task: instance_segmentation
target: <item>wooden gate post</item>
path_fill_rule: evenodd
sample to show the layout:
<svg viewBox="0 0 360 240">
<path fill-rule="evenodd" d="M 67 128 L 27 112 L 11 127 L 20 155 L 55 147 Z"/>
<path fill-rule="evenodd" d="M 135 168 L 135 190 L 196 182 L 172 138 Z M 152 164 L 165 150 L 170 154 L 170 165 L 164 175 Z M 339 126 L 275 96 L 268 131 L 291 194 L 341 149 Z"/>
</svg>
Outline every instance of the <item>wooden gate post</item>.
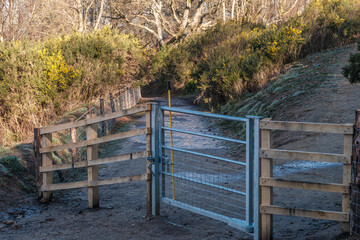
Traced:
<svg viewBox="0 0 360 240">
<path fill-rule="evenodd" d="M 49 166 L 53 165 L 52 156 L 52 152 L 47 152 L 49 153 L 43 153 L 42 156 L 42 166 Z M 52 143 L 52 135 L 53 134 L 50 133 L 42 135 L 42 148 L 51 147 Z M 53 172 L 45 172 L 47 173 L 43 173 L 43 185 L 45 185 L 45 186 L 53 183 Z M 41 202 L 44 203 L 48 202 L 51 200 L 52 196 L 52 192 L 50 191 L 45 191 L 42 193 L 42 197 Z"/>
<path fill-rule="evenodd" d="M 98 208 L 99 206 L 99 187 L 95 186 L 97 187 L 88 187 L 88 202 L 89 208 Z M 98 157 L 98 145 L 96 144 L 87 147 L 87 161 L 96 160 Z M 97 181 L 98 179 L 98 166 L 96 165 L 97 166 L 92 166 L 88 167 L 87 171 L 88 177 L 88 182 Z M 97 138 L 97 124 L 91 124 L 93 125 L 88 125 L 86 129 L 87 139 L 88 140 L 92 139 Z M 94 115 L 87 115 L 87 119 L 88 118 L 94 117 Z"/>
<path fill-rule="evenodd" d="M 352 152 L 353 134 L 345 134 L 344 137 L 344 142 L 343 146 L 344 150 L 344 155 L 351 156 Z M 344 162 L 343 167 L 343 185 L 348 186 L 350 186 L 351 182 L 351 163 L 349 164 L 345 164 Z M 349 212 L 350 210 L 350 193 L 342 193 L 342 212 Z M 350 230 L 349 222 L 342 222 L 342 231 L 345 232 L 349 232 Z"/>
<path fill-rule="evenodd" d="M 152 194 L 151 196 L 152 190 L 152 185 L 151 187 L 152 181 L 152 176 L 150 168 L 151 167 L 149 159 L 146 162 L 146 170 L 147 174 L 146 187 L 146 195 L 147 207 L 146 216 L 151 218 L 152 214 Z M 147 131 L 146 136 L 146 148 L 148 153 L 148 157 L 152 157 L 151 146 L 151 112 L 152 106 L 149 102 L 149 104 L 147 104 L 146 119 L 146 127 Z"/>
<path fill-rule="evenodd" d="M 273 239 L 273 214 L 267 214 L 261 213 L 261 219 L 259 224 L 261 231 L 261 240 L 268 240 Z M 270 178 L 273 177 L 273 160 L 270 158 L 261 158 L 261 177 L 266 177 Z M 273 205 L 273 187 L 265 186 L 261 186 L 261 205 Z M 267 130 L 263 129 L 261 132 L 261 149 L 271 149 L 273 146 L 272 139 L 273 141 L 272 134 L 272 130 Z M 271 120 L 269 119 L 263 119 L 266 120 Z"/>
</svg>

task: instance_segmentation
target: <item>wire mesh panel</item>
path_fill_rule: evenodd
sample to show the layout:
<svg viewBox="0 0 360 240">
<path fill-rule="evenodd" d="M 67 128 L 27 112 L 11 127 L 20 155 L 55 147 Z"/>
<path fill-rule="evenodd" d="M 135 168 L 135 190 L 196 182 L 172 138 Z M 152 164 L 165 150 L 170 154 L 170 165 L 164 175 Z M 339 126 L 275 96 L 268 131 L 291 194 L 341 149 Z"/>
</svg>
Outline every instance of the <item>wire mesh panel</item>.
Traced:
<svg viewBox="0 0 360 240">
<path fill-rule="evenodd" d="M 168 159 L 164 160 L 164 169 L 163 174 L 165 175 L 163 185 L 164 197 L 179 201 L 183 203 L 187 204 L 233 218 L 245 220 L 246 195 L 246 177 L 245 166 L 230 163 L 226 163 L 206 157 L 177 151 L 173 151 L 174 165 L 174 174 L 171 173 L 171 163 Z M 168 152 L 168 156 L 172 155 Z"/>
<path fill-rule="evenodd" d="M 223 137 L 218 129 L 208 129 L 208 117 L 213 118 L 212 114 L 205 114 L 203 117 L 200 112 L 187 111 L 173 114 L 172 115 L 172 126 L 170 129 L 169 119 L 166 115 L 162 130 L 162 162 L 161 166 L 162 170 L 161 191 L 163 202 L 219 220 L 226 222 L 230 225 L 246 231 L 252 231 L 252 213 L 251 204 L 252 198 L 248 196 L 253 191 L 250 188 L 252 182 L 248 177 L 252 174 L 247 173 L 249 169 L 250 158 L 246 151 L 250 140 L 248 137 L 246 141 L 227 137 L 225 132 Z M 246 129 L 247 119 L 238 118 L 238 122 L 243 122 L 239 130 Z M 171 110 L 164 107 L 162 108 L 166 110 Z M 201 124 L 206 120 L 206 124 Z"/>
</svg>

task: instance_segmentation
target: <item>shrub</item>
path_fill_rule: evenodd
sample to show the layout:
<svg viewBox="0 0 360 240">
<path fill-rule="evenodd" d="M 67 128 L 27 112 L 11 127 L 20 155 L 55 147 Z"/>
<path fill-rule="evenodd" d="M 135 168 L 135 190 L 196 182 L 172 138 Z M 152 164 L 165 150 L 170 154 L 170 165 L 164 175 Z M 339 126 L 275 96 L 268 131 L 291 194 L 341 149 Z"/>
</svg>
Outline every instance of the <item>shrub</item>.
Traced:
<svg viewBox="0 0 360 240">
<path fill-rule="evenodd" d="M 343 69 L 343 76 L 347 78 L 348 79 L 350 83 L 356 83 L 360 82 L 360 53 L 354 53 L 356 54 L 351 54 L 349 60 L 349 65 L 344 66 Z M 359 39 L 358 46 L 358 51 L 360 51 L 360 41 Z"/>
<path fill-rule="evenodd" d="M 0 105 L 0 134 L 4 137 L 0 139 L 0 143 L 7 144 L 23 140 L 32 133 L 32 127 L 44 125 L 68 109 L 90 100 L 117 90 L 126 85 L 133 84 L 144 76 L 144 68 L 146 64 L 146 53 L 135 38 L 130 35 L 120 34 L 116 31 L 109 28 L 105 28 L 101 30 L 85 34 L 76 33 L 58 38 L 51 38 L 42 43 L 37 43 L 26 41 L 22 42 L 0 43 Z"/>
</svg>

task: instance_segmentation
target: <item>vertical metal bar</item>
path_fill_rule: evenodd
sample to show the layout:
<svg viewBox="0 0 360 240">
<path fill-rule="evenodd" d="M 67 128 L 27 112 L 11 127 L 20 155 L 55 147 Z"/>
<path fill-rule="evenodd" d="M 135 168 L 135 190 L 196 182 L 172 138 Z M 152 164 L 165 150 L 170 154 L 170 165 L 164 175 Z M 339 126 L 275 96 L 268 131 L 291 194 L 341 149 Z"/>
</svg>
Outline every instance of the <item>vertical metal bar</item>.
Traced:
<svg viewBox="0 0 360 240">
<path fill-rule="evenodd" d="M 260 128 L 259 130 L 260 122 L 260 118 L 255 118 L 254 121 L 254 152 L 253 156 L 254 170 L 254 219 L 254 240 L 259 240 L 261 235 L 260 230 L 260 224 L 259 226 L 260 220 L 259 210 L 260 202 L 260 185 L 259 187 L 260 170 L 261 166 L 260 165 L 259 153 L 260 145 Z"/>
<path fill-rule="evenodd" d="M 253 119 L 251 119 L 247 118 L 246 123 L 246 219 L 246 223 L 249 227 L 253 222 L 253 170 L 252 158 L 253 154 L 253 131 L 252 133 L 253 127 Z"/>
<path fill-rule="evenodd" d="M 146 216 L 148 217 L 152 216 L 152 172 L 149 166 L 151 166 L 151 161 L 148 159 L 146 162 L 147 181 L 146 182 L 146 206 L 147 204 Z M 146 149 L 148 153 L 148 157 L 152 157 L 152 153 L 151 148 L 152 148 L 151 139 L 151 112 L 152 106 L 149 102 L 147 105 L 146 118 L 146 126 L 147 130 L 146 139 Z"/>
<path fill-rule="evenodd" d="M 152 104 L 151 115 L 151 125 L 152 137 L 151 135 L 152 141 L 151 140 L 152 146 L 152 156 L 155 160 L 153 165 L 152 166 L 152 171 L 154 175 L 152 183 L 152 213 L 155 217 L 156 216 L 160 215 L 160 180 L 159 151 L 160 147 L 159 142 L 159 108 L 160 110 L 159 104 L 155 103 Z"/>
<path fill-rule="evenodd" d="M 160 110 L 160 121 L 159 134 L 160 139 L 159 143 L 160 151 L 161 171 L 161 185 L 160 183 L 161 189 L 161 197 L 165 197 L 165 176 L 163 173 L 165 170 L 165 164 L 163 160 L 162 160 L 165 154 L 165 152 L 163 148 L 161 146 L 165 144 L 165 129 L 164 131 L 161 127 L 165 126 L 164 121 L 164 111 L 162 110 Z"/>
</svg>

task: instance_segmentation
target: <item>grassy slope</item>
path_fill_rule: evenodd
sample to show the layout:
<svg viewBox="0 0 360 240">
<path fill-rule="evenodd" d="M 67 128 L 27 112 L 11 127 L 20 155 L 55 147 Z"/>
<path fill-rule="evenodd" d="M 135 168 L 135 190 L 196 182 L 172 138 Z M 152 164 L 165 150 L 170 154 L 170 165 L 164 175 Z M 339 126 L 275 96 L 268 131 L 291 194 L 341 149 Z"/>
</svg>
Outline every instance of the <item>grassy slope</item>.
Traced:
<svg viewBox="0 0 360 240">
<path fill-rule="evenodd" d="M 297 115 L 292 114 L 295 112 L 310 113 L 314 111 L 320 111 L 321 106 L 313 101 L 319 99 L 319 95 L 324 98 L 328 98 L 337 94 L 344 86 L 355 90 L 359 88 L 355 85 L 350 85 L 345 78 L 341 77 L 341 68 L 345 65 L 350 54 L 356 52 L 356 46 L 353 44 L 346 46 L 326 51 L 311 55 L 288 66 L 284 73 L 275 78 L 266 86 L 260 91 L 253 95 L 249 94 L 236 102 L 230 102 L 222 107 L 221 111 L 225 114 L 238 116 L 255 115 L 282 120 L 297 119 Z M 348 105 L 352 99 L 344 99 L 340 98 L 337 100 L 344 100 L 338 104 Z M 325 120 L 320 117 L 308 120 L 315 121 L 321 121 Z M 329 121 L 334 122 L 340 121 L 340 118 L 332 119 L 330 117 Z"/>
</svg>

